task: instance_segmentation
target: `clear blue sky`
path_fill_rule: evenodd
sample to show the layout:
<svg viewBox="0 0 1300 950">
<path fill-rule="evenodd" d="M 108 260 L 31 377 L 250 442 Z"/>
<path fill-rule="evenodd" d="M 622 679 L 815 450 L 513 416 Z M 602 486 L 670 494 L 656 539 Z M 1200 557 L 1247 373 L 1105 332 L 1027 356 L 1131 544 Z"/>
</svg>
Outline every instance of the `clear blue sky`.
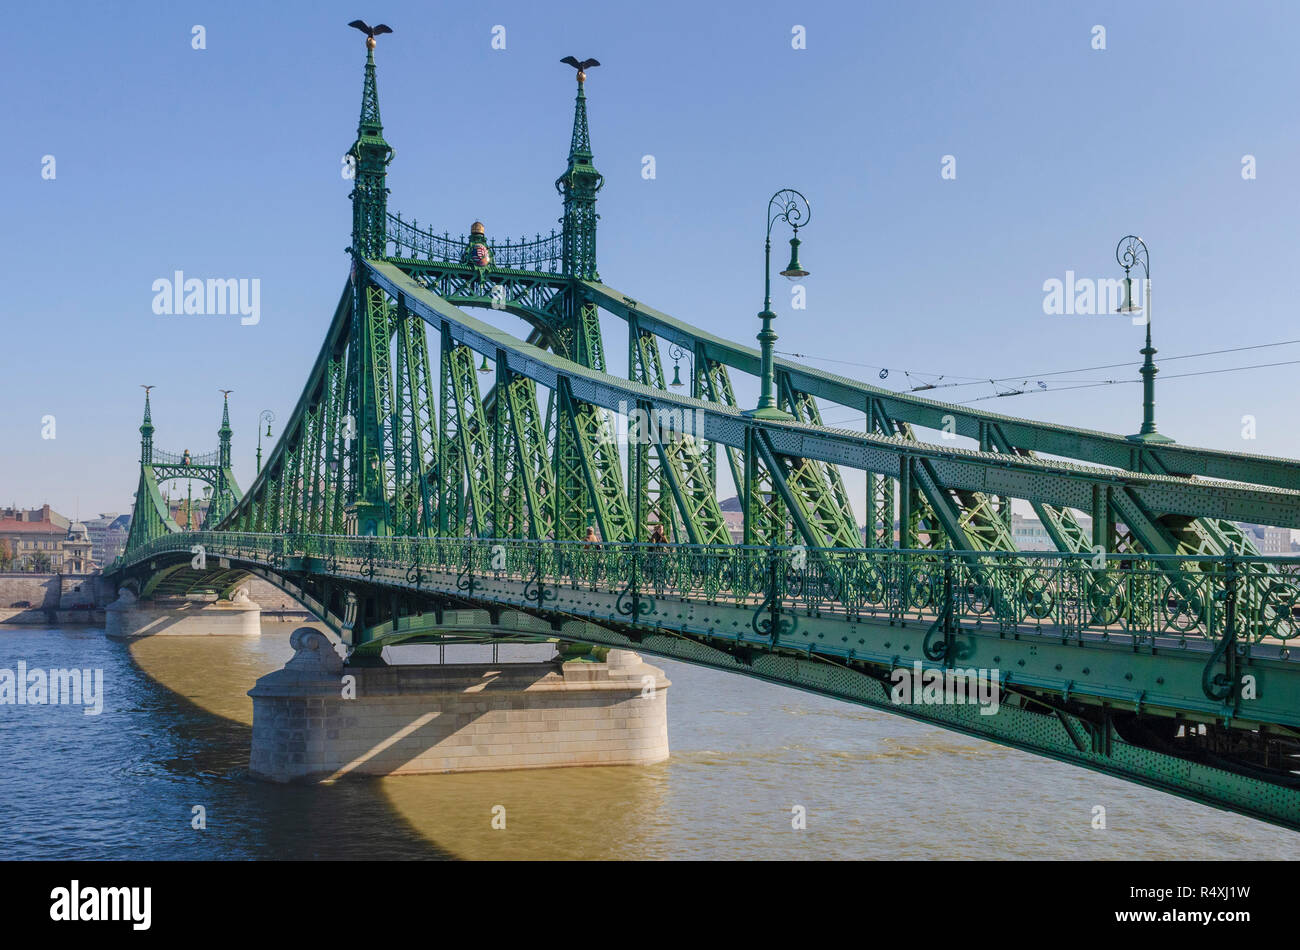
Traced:
<svg viewBox="0 0 1300 950">
<path fill-rule="evenodd" d="M 753 340 L 760 306 L 763 213 L 773 190 L 795 186 L 813 199 L 814 218 L 803 234 L 809 309 L 792 314 L 786 285 L 777 288 L 779 349 L 893 368 L 886 386 L 909 386 L 901 367 L 959 378 L 1023 376 L 1137 359 L 1141 330 L 1124 317 L 1045 316 L 1042 285 L 1048 278 L 1120 276 L 1113 247 L 1130 230 L 1149 242 L 1157 297 L 1154 332 L 1161 357 L 1300 338 L 1293 287 L 1300 263 L 1300 129 L 1295 120 L 1300 5 L 1289 3 L 831 3 L 365 3 L 44 3 L 10 39 L 3 61 L 9 132 L 0 159 L 0 257 L 4 262 L 0 503 L 127 511 L 135 484 L 142 382 L 153 384 L 157 446 L 202 451 L 215 446 L 222 388 L 230 388 L 239 480 L 251 482 L 256 416 L 263 407 L 288 417 L 346 279 L 350 212 L 339 159 L 355 137 L 365 48 L 351 18 L 391 24 L 376 53 L 385 136 L 395 147 L 389 208 L 459 234 L 481 218 L 491 237 L 550 230 L 561 210 L 552 182 L 565 167 L 574 79 L 562 55 L 600 58 L 587 83 L 596 165 L 607 179 L 599 200 L 601 277 L 622 291 L 732 339 Z M 1173 380 L 1182 371 L 1300 359 L 1300 345 L 1162 364 L 1157 421 L 1181 442 L 1299 457 L 1293 366 Z M 1130 385 L 1026 395 L 978 404 L 1004 412 L 1127 433 L 1140 422 L 1140 387 Z M 261 323 L 242 327 L 236 317 L 154 315 L 152 281 L 180 269 L 190 276 L 261 278 Z M 990 394 L 986 384 L 946 391 L 955 400 Z M 940 178 L 941 156 L 955 155 L 957 179 Z M 56 416 L 57 439 L 41 439 L 41 416 Z M 1259 178 L 1242 180 L 1242 156 L 1255 155 Z M 1258 439 L 1240 438 L 1244 414 L 1256 416 Z M 875 381 L 877 370 L 815 363 Z M 807 49 L 791 49 L 793 25 L 806 26 Z M 206 50 L 191 49 L 193 25 L 206 27 Z M 55 155 L 57 178 L 42 180 L 43 155 Z M 1106 50 L 1092 50 L 1092 27 L 1106 27 Z M 1135 368 L 1075 374 L 1090 380 L 1136 372 Z M 645 154 L 656 156 L 657 178 L 641 178 Z M 490 46 L 496 24 L 506 26 L 506 50 Z M 608 345 L 622 371 L 622 335 Z M 829 409 L 827 420 L 852 420 L 852 411 Z"/>
</svg>

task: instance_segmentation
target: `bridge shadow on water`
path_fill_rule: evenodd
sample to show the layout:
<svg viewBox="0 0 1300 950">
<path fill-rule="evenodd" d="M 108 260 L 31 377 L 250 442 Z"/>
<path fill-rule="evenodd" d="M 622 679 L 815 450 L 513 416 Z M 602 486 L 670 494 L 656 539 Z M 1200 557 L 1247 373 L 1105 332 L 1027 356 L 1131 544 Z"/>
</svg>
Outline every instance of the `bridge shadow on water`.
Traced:
<svg viewBox="0 0 1300 950">
<path fill-rule="evenodd" d="M 422 835 L 389 805 L 375 779 L 353 780 L 325 785 L 282 785 L 254 780 L 247 771 L 252 734 L 252 702 L 245 694 L 259 676 L 278 667 L 291 656 L 287 624 L 282 634 L 268 632 L 258 639 L 243 637 L 148 637 L 132 642 L 128 648 L 133 663 L 149 684 L 141 707 L 170 732 L 172 741 L 155 765 L 194 789 L 194 802 L 207 808 L 207 834 L 216 839 L 214 858 L 301 859 L 375 858 L 404 859 L 450 859 L 456 856 Z"/>
<path fill-rule="evenodd" d="M 126 645 L 89 628 L 0 628 L 0 666 L 103 668 L 103 714 L 86 717 L 79 708 L 7 706 L 0 728 L 0 850 L 13 858 L 230 860 L 285 859 L 773 858 L 1080 857 L 1159 859 L 1230 857 L 1294 859 L 1297 835 L 1112 779 L 951 734 L 899 717 L 704 668 L 661 661 L 674 684 L 670 700 L 671 760 L 650 766 L 574 768 L 350 779 L 323 786 L 283 786 L 248 777 L 252 683 L 288 660 L 290 624 L 267 624 L 262 637 L 153 637 Z M 791 802 L 805 803 L 814 819 L 805 835 L 791 833 Z M 1110 814 L 1106 832 L 1092 829 L 1092 809 L 1101 803 Z M 206 809 L 206 830 L 191 828 L 193 806 Z M 504 809 L 505 830 L 492 826 L 498 804 Z"/>
<path fill-rule="evenodd" d="M 145 637 L 129 644 L 129 657 L 148 685 L 142 706 L 168 731 L 171 740 L 153 765 L 192 789 L 193 802 L 208 808 L 206 839 L 216 850 L 201 857 L 280 859 L 386 858 L 397 859 L 512 859 L 655 857 L 655 818 L 664 814 L 668 792 L 668 764 L 423 774 L 380 777 L 346 775 L 325 785 L 275 784 L 252 779 L 248 772 L 253 702 L 246 694 L 258 677 L 282 666 L 292 654 L 287 635 L 298 625 L 270 625 L 261 637 Z M 408 759 L 472 723 L 478 716 L 418 718 L 391 737 Z M 537 677 L 550 669 L 537 664 Z"/>
</svg>

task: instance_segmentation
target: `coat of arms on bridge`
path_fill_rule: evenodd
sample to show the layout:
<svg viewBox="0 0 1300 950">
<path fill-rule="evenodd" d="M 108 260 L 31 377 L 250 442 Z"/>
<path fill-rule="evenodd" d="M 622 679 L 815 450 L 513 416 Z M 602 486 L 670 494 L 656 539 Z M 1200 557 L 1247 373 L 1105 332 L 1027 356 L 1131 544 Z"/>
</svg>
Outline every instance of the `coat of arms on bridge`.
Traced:
<svg viewBox="0 0 1300 950">
<path fill-rule="evenodd" d="M 476 220 L 471 227 L 471 232 L 469 244 L 465 252 L 463 262 L 476 267 L 490 267 L 493 261 L 492 253 L 486 241 L 484 225 Z"/>
</svg>

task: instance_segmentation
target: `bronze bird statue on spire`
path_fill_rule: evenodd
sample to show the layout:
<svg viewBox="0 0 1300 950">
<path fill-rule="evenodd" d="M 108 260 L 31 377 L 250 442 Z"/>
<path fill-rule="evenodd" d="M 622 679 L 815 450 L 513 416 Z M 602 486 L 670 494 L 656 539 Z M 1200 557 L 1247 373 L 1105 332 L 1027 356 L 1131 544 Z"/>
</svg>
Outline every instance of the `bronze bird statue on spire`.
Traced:
<svg viewBox="0 0 1300 950">
<path fill-rule="evenodd" d="M 361 31 L 367 35 L 366 45 L 369 50 L 373 50 L 376 44 L 375 37 L 386 33 L 391 33 L 394 31 L 385 24 L 379 24 L 372 28 L 362 20 L 358 19 L 350 22 L 348 25 Z"/>
<path fill-rule="evenodd" d="M 560 61 L 571 66 L 577 70 L 577 78 L 580 83 L 585 81 L 586 76 L 585 69 L 600 65 L 599 61 L 593 58 L 590 58 L 580 61 L 574 56 L 567 56 Z"/>
</svg>

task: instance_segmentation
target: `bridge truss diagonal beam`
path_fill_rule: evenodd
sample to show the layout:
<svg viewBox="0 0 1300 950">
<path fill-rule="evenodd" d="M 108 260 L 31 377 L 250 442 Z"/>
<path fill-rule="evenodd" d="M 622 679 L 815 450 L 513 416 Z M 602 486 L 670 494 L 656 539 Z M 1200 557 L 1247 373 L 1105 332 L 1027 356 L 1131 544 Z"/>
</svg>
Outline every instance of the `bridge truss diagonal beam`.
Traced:
<svg viewBox="0 0 1300 950">
<path fill-rule="evenodd" d="M 638 383 L 613 377 L 537 349 L 474 318 L 424 289 L 393 265 L 372 261 L 365 263 L 372 280 L 393 296 L 405 295 L 409 306 L 437 328 L 448 324 L 452 338 L 485 355 L 503 352 L 511 369 L 553 389 L 564 376 L 573 399 L 613 410 L 642 401 L 670 410 L 699 413 L 706 440 L 744 451 L 746 430 L 764 430 L 776 454 L 848 466 L 891 476 L 897 474 L 901 456 L 926 462 L 933 477 L 948 490 L 1010 497 L 1088 511 L 1095 485 L 1128 492 L 1149 511 L 1170 515 L 1258 521 L 1285 527 L 1300 527 L 1300 491 L 1212 482 L 1187 477 L 1120 470 L 916 442 L 903 437 L 853 432 L 832 427 L 751 419 L 736 408 L 663 391 Z"/>
</svg>

